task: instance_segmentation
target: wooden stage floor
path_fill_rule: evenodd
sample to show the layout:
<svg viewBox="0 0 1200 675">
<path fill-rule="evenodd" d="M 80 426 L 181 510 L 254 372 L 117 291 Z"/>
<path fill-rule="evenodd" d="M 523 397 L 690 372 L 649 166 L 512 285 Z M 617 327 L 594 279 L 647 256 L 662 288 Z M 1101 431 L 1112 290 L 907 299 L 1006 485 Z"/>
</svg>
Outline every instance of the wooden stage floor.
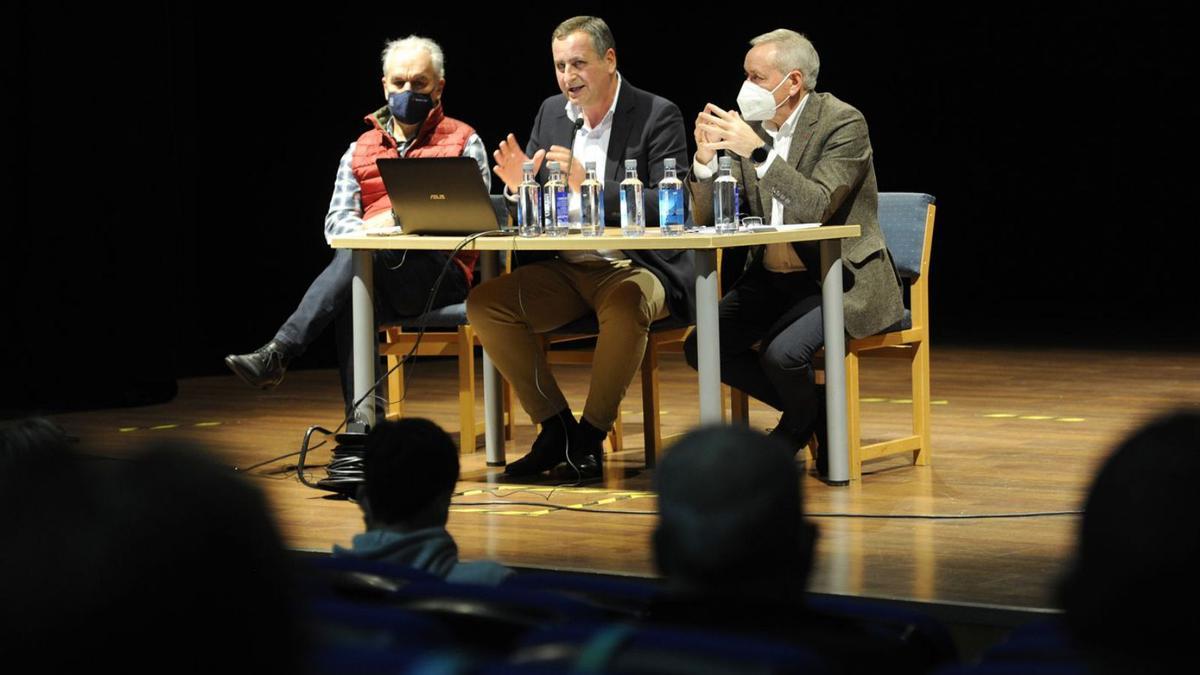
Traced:
<svg viewBox="0 0 1200 675">
<path fill-rule="evenodd" d="M 1154 414 L 1200 403 L 1200 354 L 1184 353 L 961 348 L 936 346 L 933 353 L 934 443 L 931 467 L 913 467 L 900 457 L 867 464 L 864 480 L 842 488 L 829 487 L 809 476 L 804 481 L 806 507 L 821 531 L 811 587 L 816 592 L 975 606 L 1032 609 L 1053 607 L 1053 585 L 1070 556 L 1080 506 L 1093 472 L 1116 442 Z M 649 540 L 654 523 L 653 473 L 643 470 L 639 387 L 634 384 L 624 405 L 626 449 L 609 460 L 605 482 L 589 490 L 522 485 L 502 479 L 501 470 L 486 468 L 482 451 L 463 457 L 463 473 L 449 526 L 465 559 L 488 557 L 515 566 L 649 576 L 655 574 Z M 276 391 L 263 393 L 249 388 L 230 375 L 181 380 L 179 396 L 170 404 L 55 415 L 94 454 L 117 457 L 139 442 L 184 439 L 202 444 L 232 465 L 244 467 L 296 450 L 308 425 L 337 426 L 341 407 L 336 374 L 330 371 L 293 371 Z M 304 487 L 296 478 L 293 457 L 249 472 L 269 497 L 290 548 L 326 552 L 333 543 L 346 544 L 363 525 L 356 505 Z M 906 364 L 879 358 L 863 365 L 864 435 L 869 439 L 906 429 Z M 406 413 L 431 418 L 456 434 L 455 362 L 427 359 L 418 364 Z M 678 355 L 666 355 L 661 368 L 663 433 L 681 433 L 697 421 L 695 376 Z M 582 406 L 589 370 L 584 366 L 556 366 L 562 385 L 573 405 Z M 507 453 L 510 461 L 522 455 L 534 436 L 532 425 L 522 423 Z M 750 420 L 758 428 L 772 427 L 777 417 L 767 408 L 754 405 Z M 322 448 L 309 461 L 324 462 L 329 456 Z"/>
</svg>

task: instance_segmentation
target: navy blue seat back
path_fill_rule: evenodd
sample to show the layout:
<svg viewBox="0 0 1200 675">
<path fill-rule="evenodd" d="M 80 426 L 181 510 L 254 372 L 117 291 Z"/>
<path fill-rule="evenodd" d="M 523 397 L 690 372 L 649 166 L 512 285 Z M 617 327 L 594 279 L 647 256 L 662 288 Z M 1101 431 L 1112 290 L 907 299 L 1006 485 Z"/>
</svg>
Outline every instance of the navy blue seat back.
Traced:
<svg viewBox="0 0 1200 675">
<path fill-rule="evenodd" d="M 805 600 L 810 608 L 817 611 L 852 619 L 875 634 L 904 643 L 911 652 L 921 654 L 924 662 L 931 664 L 954 663 L 958 661 L 958 650 L 946 625 L 931 616 L 912 609 L 875 602 L 862 601 L 834 596 L 812 595 Z"/>
<path fill-rule="evenodd" d="M 879 193 L 878 220 L 889 250 L 902 278 L 910 280 L 920 275 L 920 265 L 922 260 L 928 207 L 935 203 L 935 198 L 929 194 L 919 193 L 886 192 Z"/>
<path fill-rule="evenodd" d="M 564 672 L 663 673 L 732 673 L 755 672 L 820 674 L 830 672 L 828 665 L 820 655 L 802 646 L 705 630 L 640 626 L 628 624 L 575 624 L 539 628 L 525 637 L 513 659 L 529 665 L 556 666 Z"/>
<path fill-rule="evenodd" d="M 301 576 L 309 591 L 319 597 L 331 597 L 359 601 L 384 601 L 398 590 L 412 584 L 443 583 L 440 578 L 423 571 L 390 563 L 346 557 L 328 556 L 309 560 L 300 568 Z"/>
<path fill-rule="evenodd" d="M 660 590 L 658 585 L 642 580 L 630 580 L 606 578 L 589 575 L 552 572 L 527 572 L 511 576 L 505 583 L 503 587 L 554 592 L 589 604 L 612 614 L 633 617 L 641 616 Z"/>
<path fill-rule="evenodd" d="M 389 604 L 436 619 L 446 626 L 461 644 L 479 651 L 496 654 L 507 653 L 525 633 L 536 627 L 602 619 L 605 615 L 603 611 L 586 603 L 556 594 L 522 589 L 443 583 L 433 584 L 411 584 L 391 595 Z"/>
</svg>

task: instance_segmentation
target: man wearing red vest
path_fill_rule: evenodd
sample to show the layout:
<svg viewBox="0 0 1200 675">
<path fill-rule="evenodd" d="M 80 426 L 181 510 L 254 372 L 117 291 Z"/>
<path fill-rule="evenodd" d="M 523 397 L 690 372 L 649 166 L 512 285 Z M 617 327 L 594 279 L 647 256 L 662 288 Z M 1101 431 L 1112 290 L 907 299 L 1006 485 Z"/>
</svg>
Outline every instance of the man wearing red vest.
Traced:
<svg viewBox="0 0 1200 675">
<path fill-rule="evenodd" d="M 391 206 L 376 164 L 376 159 L 469 156 L 477 161 L 485 187 L 490 188 L 490 170 L 485 146 L 471 127 L 444 114 L 441 102 L 445 84 L 443 52 L 438 44 L 426 38 L 411 36 L 388 43 L 383 53 L 383 90 L 388 104 L 364 118 L 371 127 L 349 146 L 339 165 L 333 197 L 325 221 L 326 238 L 363 230 L 395 226 Z M 281 382 L 289 362 L 303 352 L 332 321 L 336 321 L 339 366 L 344 399 L 349 410 L 353 394 L 353 377 L 350 365 L 351 330 L 349 305 L 352 270 L 351 251 L 340 248 L 327 268 L 312 283 L 295 311 L 269 343 L 249 354 L 227 356 L 224 363 L 250 385 L 269 390 Z M 383 320 L 420 314 L 448 253 L 432 251 L 376 251 L 374 279 L 379 317 Z M 433 308 L 463 302 L 471 285 L 477 252 L 457 253 L 439 289 Z"/>
</svg>

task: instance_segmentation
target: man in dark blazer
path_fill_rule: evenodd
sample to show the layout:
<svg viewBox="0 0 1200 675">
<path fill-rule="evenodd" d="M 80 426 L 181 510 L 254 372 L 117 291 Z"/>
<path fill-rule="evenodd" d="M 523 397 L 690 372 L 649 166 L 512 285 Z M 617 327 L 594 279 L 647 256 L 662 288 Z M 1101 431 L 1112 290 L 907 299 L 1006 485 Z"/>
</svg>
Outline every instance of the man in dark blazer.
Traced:
<svg viewBox="0 0 1200 675">
<path fill-rule="evenodd" d="M 746 77 L 737 101 L 742 114 L 708 104 L 697 118 L 695 133 L 698 148 L 688 186 L 693 217 L 699 225 L 713 223 L 713 181 L 719 149 L 732 158 L 732 172 L 751 215 L 761 216 L 766 224 L 859 224 L 862 236 L 844 243 L 842 253 L 845 286 L 844 315 L 847 334 L 856 338 L 880 332 L 903 318 L 901 284 L 877 221 L 878 196 L 872 149 L 865 120 L 858 110 L 831 95 L 815 91 L 820 59 L 809 40 L 794 31 L 780 29 L 755 38 L 744 62 Z M 811 365 L 812 356 L 823 344 L 819 249 L 814 243 L 772 244 L 751 250 L 744 272 L 721 302 L 719 317 L 722 380 L 784 412 L 773 434 L 797 451 L 823 430 L 824 419 Z M 684 346 L 689 363 L 696 367 L 695 337 Z M 825 457 L 818 446 L 818 472 L 823 469 Z"/>
<path fill-rule="evenodd" d="M 601 250 L 597 251 L 566 251 L 534 257 L 521 257 L 514 272 L 486 282 L 469 294 L 467 315 L 494 363 L 514 388 L 524 409 L 542 429 L 529 454 L 505 468 L 508 475 L 535 475 L 567 463 L 569 476 L 591 478 L 602 474 L 602 444 L 644 352 L 651 322 L 671 316 L 690 322 L 693 311 L 691 252 Z M 585 177 L 585 164 L 594 162 L 604 186 L 605 225 L 619 228 L 618 191 L 626 160 L 637 160 L 637 175 L 644 185 L 646 224 L 657 224 L 657 186 L 664 174 L 664 159 L 673 158 L 679 167 L 686 166 L 686 139 L 681 113 L 674 103 L 634 87 L 619 75 L 612 32 L 601 18 L 583 16 L 566 20 L 553 32 L 552 47 L 558 84 L 562 92 L 543 101 L 524 151 L 510 133 L 495 152 L 495 173 L 504 181 L 506 194 L 513 195 L 522 179 L 522 163 L 531 160 L 540 171 L 539 183 L 547 178 L 546 163 L 554 160 L 562 166 L 572 193 L 572 213 L 578 213 L 579 186 Z M 550 372 L 537 336 L 594 312 L 600 324 L 588 396 L 579 423 Z"/>
</svg>

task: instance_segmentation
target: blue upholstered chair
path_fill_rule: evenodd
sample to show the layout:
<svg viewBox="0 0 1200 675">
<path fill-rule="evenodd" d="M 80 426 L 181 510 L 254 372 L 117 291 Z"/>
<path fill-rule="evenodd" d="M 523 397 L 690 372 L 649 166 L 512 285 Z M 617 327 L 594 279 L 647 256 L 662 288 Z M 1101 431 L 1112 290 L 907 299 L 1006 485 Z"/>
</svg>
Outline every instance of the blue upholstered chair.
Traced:
<svg viewBox="0 0 1200 675">
<path fill-rule="evenodd" d="M 912 453 L 915 465 L 926 465 L 930 462 L 931 444 L 931 413 L 928 274 L 935 213 L 935 197 L 921 193 L 879 193 L 879 224 L 901 278 L 908 290 L 908 302 L 902 320 L 885 331 L 872 336 L 848 341 L 845 368 L 847 383 L 847 415 L 851 479 L 860 479 L 863 461 L 900 453 Z M 909 359 L 911 369 L 912 435 L 863 445 L 861 435 L 861 407 L 859 389 L 859 361 L 863 356 L 890 356 Z M 735 391 L 732 398 L 733 418 L 742 422 L 748 418 L 748 402 L 745 393 Z"/>
<path fill-rule="evenodd" d="M 686 628 L 645 626 L 622 623 L 595 623 L 576 622 L 540 627 L 526 635 L 508 660 L 526 667 L 551 667 L 563 672 L 589 673 L 744 673 L 749 672 L 822 674 L 832 671 L 820 655 L 802 646 L 715 631 Z"/>
<path fill-rule="evenodd" d="M 643 616 L 650 604 L 661 592 L 661 587 L 657 584 L 642 579 L 620 579 L 595 575 L 558 572 L 523 572 L 509 577 L 504 583 L 504 588 L 536 590 L 556 593 L 582 601 L 597 607 L 616 617 L 635 618 Z"/>
</svg>

